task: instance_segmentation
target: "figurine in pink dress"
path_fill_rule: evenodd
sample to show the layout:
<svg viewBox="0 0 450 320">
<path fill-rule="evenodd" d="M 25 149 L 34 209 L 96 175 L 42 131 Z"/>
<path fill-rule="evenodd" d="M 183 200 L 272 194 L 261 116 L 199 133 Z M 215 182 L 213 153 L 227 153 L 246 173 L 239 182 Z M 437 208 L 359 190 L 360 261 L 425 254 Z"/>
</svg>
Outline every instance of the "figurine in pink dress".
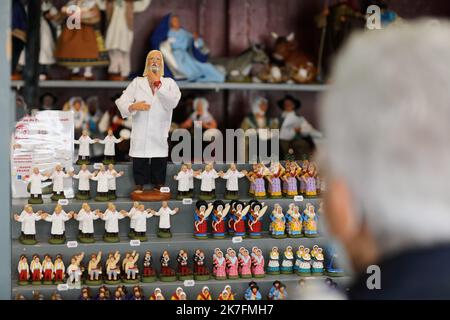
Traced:
<svg viewBox="0 0 450 320">
<path fill-rule="evenodd" d="M 261 278 L 265 276 L 265 273 L 264 268 L 265 264 L 264 257 L 262 253 L 262 250 L 258 248 L 255 248 L 254 253 L 252 253 L 252 273 L 255 278 Z"/>
<path fill-rule="evenodd" d="M 251 278 L 252 276 L 251 268 L 252 264 L 251 257 L 248 250 L 242 247 L 239 251 L 239 272 L 241 277 L 244 278 Z"/>
<path fill-rule="evenodd" d="M 227 251 L 226 257 L 227 271 L 228 279 L 237 279 L 239 278 L 239 274 L 238 270 L 239 266 L 239 262 L 238 258 L 234 249 L 229 248 Z"/>
<path fill-rule="evenodd" d="M 224 256 L 222 251 L 219 249 L 215 249 L 215 253 L 213 256 L 213 265 L 214 265 L 213 269 L 213 273 L 215 277 L 216 280 L 225 280 L 227 279 L 226 270 L 226 260 Z"/>
</svg>

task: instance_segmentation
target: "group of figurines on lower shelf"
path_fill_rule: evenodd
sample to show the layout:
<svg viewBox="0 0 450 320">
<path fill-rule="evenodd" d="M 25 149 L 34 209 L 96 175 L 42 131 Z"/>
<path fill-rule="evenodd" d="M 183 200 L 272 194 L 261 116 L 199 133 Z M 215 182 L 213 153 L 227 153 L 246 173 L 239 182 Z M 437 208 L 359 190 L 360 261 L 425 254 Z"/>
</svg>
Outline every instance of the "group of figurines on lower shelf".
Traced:
<svg viewBox="0 0 450 320">
<path fill-rule="evenodd" d="M 251 200 L 246 204 L 238 200 L 232 200 L 226 204 L 221 200 L 217 200 L 209 204 L 203 200 L 196 201 L 194 220 L 194 237 L 198 239 L 208 239 L 208 221 L 211 220 L 211 234 L 213 238 L 221 239 L 227 235 L 246 237 L 247 235 L 251 238 L 261 238 L 263 234 L 263 218 L 269 206 L 256 200 Z M 283 213 L 283 207 L 279 204 L 275 204 L 269 217 L 270 221 L 268 231 L 273 238 L 286 238 L 284 237 L 298 238 L 303 236 L 308 237 L 318 237 L 318 216 L 322 214 L 323 210 L 323 203 L 321 202 L 317 214 L 313 204 L 307 202 L 303 211 L 294 203 L 290 204 L 286 213 Z"/>
<path fill-rule="evenodd" d="M 238 251 L 228 247 L 225 254 L 219 247 L 215 249 L 212 258 L 212 269 L 208 268 L 205 252 L 201 249 L 196 249 L 192 258 L 186 250 L 180 249 L 176 259 L 177 265 L 176 269 L 168 251 L 164 250 L 159 258 L 160 267 L 158 273 L 154 267 L 152 251 L 146 251 L 142 256 L 135 251 L 127 252 L 122 255 L 118 251 L 109 253 L 104 264 L 102 262 L 103 255 L 101 251 L 91 254 L 87 263 L 83 265 L 84 253 L 80 253 L 73 256 L 70 261 L 70 265 L 66 268 L 61 254 L 56 255 L 54 260 L 47 254 L 41 259 L 39 255 L 33 255 L 30 262 L 26 255 L 21 255 L 18 264 L 18 285 L 25 285 L 58 284 L 66 282 L 70 288 L 79 288 L 83 282 L 88 285 L 97 285 L 104 282 L 108 284 L 126 283 L 151 282 L 158 280 L 165 282 L 183 281 L 187 280 L 206 281 L 212 277 L 216 280 L 221 280 L 245 278 L 263 278 L 267 274 L 274 275 L 295 273 L 300 276 L 317 276 L 325 273 L 325 259 L 323 249 L 316 245 L 311 250 L 301 245 L 295 253 L 291 245 L 285 248 L 284 252 L 280 253 L 278 247 L 272 247 L 267 265 L 262 250 L 257 247 L 252 247 L 250 251 L 242 246 Z M 342 272 L 337 272 L 337 268 L 333 270 L 333 264 L 330 265 L 329 275 L 340 276 Z"/>
<path fill-rule="evenodd" d="M 253 164 L 252 170 L 248 172 L 245 170 L 238 171 L 236 164 L 231 164 L 227 171 L 216 171 L 212 163 L 206 164 L 203 170 L 194 171 L 191 164 L 183 164 L 180 171 L 173 177 L 178 183 L 178 190 L 177 199 L 192 197 L 194 186 L 194 178 L 201 180 L 199 200 L 211 200 L 216 198 L 215 191 L 215 179 L 221 178 L 226 180 L 226 190 L 225 199 L 232 200 L 237 200 L 239 197 L 239 179 L 246 177 L 250 183 L 249 192 L 250 196 L 257 198 L 266 198 L 268 195 L 270 198 L 293 197 L 300 195 L 307 197 L 316 197 L 322 192 L 323 184 L 319 176 L 317 166 L 314 162 L 307 160 L 297 162 L 287 160 L 284 167 L 280 162 L 272 162 L 268 168 L 262 163 Z"/>
<path fill-rule="evenodd" d="M 83 243 L 91 243 L 95 242 L 94 233 L 94 221 L 98 219 L 105 221 L 105 232 L 103 238 L 104 242 L 119 242 L 119 220 L 126 217 L 130 218 L 130 229 L 129 238 L 142 241 L 146 241 L 147 219 L 154 216 L 159 216 L 159 226 L 158 237 L 165 238 L 169 238 L 172 236 L 170 230 L 171 225 L 170 221 L 170 217 L 178 212 L 178 208 L 171 209 L 166 201 L 163 201 L 161 207 L 158 211 L 151 209 L 145 209 L 143 204 L 135 202 L 129 211 L 121 210 L 119 212 L 113 202 L 108 203 L 105 211 L 103 212 L 98 209 L 92 210 L 88 203 L 83 203 L 81 208 L 78 213 L 71 211 L 66 213 L 63 209 L 62 205 L 57 204 L 52 214 L 42 211 L 34 212 L 32 206 L 28 204 L 24 206 L 24 210 L 20 214 L 14 214 L 14 219 L 21 223 L 21 235 L 19 239 L 22 244 L 29 245 L 33 245 L 37 243 L 36 236 L 36 221 L 43 220 L 51 223 L 51 237 L 48 242 L 51 244 L 62 244 L 66 242 L 65 229 L 65 222 L 73 218 L 79 222 L 79 231 L 77 239 Z"/>
<path fill-rule="evenodd" d="M 59 163 L 51 173 L 41 174 L 39 168 L 34 167 L 29 176 L 22 178 L 26 181 L 29 181 L 29 187 L 30 197 L 28 201 L 29 204 L 43 204 L 42 196 L 43 192 L 43 182 L 47 180 L 52 180 L 52 193 L 51 200 L 56 201 L 61 199 L 65 199 L 64 188 L 64 179 L 69 178 L 73 178 L 79 180 L 78 191 L 75 197 L 79 200 L 88 200 L 91 198 L 90 193 L 90 180 L 97 182 L 97 193 L 95 199 L 97 201 L 109 201 L 117 199 L 116 192 L 116 179 L 124 175 L 123 171 L 117 172 L 112 163 L 107 166 L 101 164 L 95 172 L 90 172 L 86 164 L 82 164 L 78 174 L 73 171 L 65 172 Z"/>
</svg>

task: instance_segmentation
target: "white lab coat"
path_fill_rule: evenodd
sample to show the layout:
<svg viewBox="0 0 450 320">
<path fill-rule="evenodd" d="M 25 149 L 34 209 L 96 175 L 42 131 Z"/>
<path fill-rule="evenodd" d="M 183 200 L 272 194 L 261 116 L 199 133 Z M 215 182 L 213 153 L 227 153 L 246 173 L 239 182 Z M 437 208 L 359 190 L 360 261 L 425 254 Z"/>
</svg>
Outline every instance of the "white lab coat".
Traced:
<svg viewBox="0 0 450 320">
<path fill-rule="evenodd" d="M 287 140 L 289 141 L 294 139 L 296 135 L 295 129 L 300 128 L 302 136 L 310 136 L 313 138 L 322 138 L 322 133 L 313 128 L 311 124 L 303 117 L 297 115 L 295 111 L 290 112 L 283 112 L 282 118 L 284 119 L 281 125 L 279 137 L 282 140 Z"/>
<path fill-rule="evenodd" d="M 66 178 L 70 176 L 62 171 L 54 171 L 50 177 L 52 179 L 53 183 L 53 191 L 56 192 L 63 192 L 64 190 L 64 178 Z"/>
<path fill-rule="evenodd" d="M 104 213 L 103 217 L 102 218 L 105 222 L 105 228 L 106 232 L 111 233 L 118 233 L 119 231 L 118 220 L 120 220 L 124 218 L 124 217 L 121 213 L 116 210 L 117 211 L 112 211 L 108 209 Z"/>
<path fill-rule="evenodd" d="M 178 181 L 178 191 L 185 192 L 189 191 L 190 187 L 190 180 L 193 175 L 193 172 L 190 172 L 189 170 L 185 172 L 181 171 L 180 171 L 174 179 Z"/>
<path fill-rule="evenodd" d="M 142 211 L 136 210 L 133 217 L 134 217 L 135 224 L 134 229 L 137 232 L 146 232 L 147 226 L 146 222 L 147 218 L 149 218 L 153 216 L 153 214 L 145 211 Z"/>
<path fill-rule="evenodd" d="M 94 226 L 93 221 L 98 219 L 98 216 L 94 213 L 96 212 L 92 211 L 87 212 L 83 209 L 81 209 L 78 214 L 76 220 L 80 222 L 80 227 L 82 228 L 78 228 L 83 232 L 81 233 L 94 233 Z"/>
<path fill-rule="evenodd" d="M 108 189 L 111 190 L 116 190 L 116 178 L 122 176 L 122 174 L 118 174 L 116 170 L 107 170 L 108 175 L 109 173 L 108 185 Z"/>
<path fill-rule="evenodd" d="M 92 180 L 97 181 L 97 192 L 99 192 L 103 193 L 108 192 L 108 182 L 110 178 L 110 174 L 106 171 L 105 172 L 99 171 L 97 175 L 95 177 L 91 177 Z"/>
<path fill-rule="evenodd" d="M 79 139 L 74 141 L 75 144 L 79 144 L 79 152 L 78 154 L 80 157 L 85 156 L 90 156 L 90 144 L 94 144 L 96 142 L 88 136 L 81 136 Z"/>
<path fill-rule="evenodd" d="M 168 142 L 167 140 L 172 118 L 172 111 L 177 105 L 181 97 L 181 93 L 174 79 L 161 77 L 161 87 L 157 90 L 154 96 L 146 77 L 136 77 L 128 86 L 120 98 L 116 100 L 116 104 L 123 118 L 127 118 L 132 116 L 132 128 L 129 157 L 143 158 L 164 157 L 168 157 Z M 132 104 L 140 101 L 144 101 L 152 107 L 147 111 L 138 111 L 130 112 L 128 107 Z"/>
<path fill-rule="evenodd" d="M 78 174 L 73 175 L 73 178 L 78 179 L 79 179 L 78 190 L 85 191 L 89 191 L 90 189 L 90 185 L 89 181 L 92 175 L 92 174 L 89 170 L 85 169 L 87 170 L 80 170 Z"/>
<path fill-rule="evenodd" d="M 21 231 L 26 235 L 36 235 L 35 222 L 41 220 L 41 218 L 38 214 L 31 212 L 33 213 L 27 213 L 26 211 L 22 211 L 22 212 L 19 216 L 19 220 L 17 221 L 21 222 Z"/>
<path fill-rule="evenodd" d="M 130 210 L 128 214 L 128 216 L 130 219 L 130 228 L 133 229 L 134 229 L 136 220 L 135 220 L 134 216 L 137 211 L 137 209 L 133 206 Z"/>
<path fill-rule="evenodd" d="M 64 233 L 65 229 L 65 221 L 67 221 L 70 219 L 66 212 L 62 210 L 58 215 L 55 211 L 52 215 L 48 215 L 45 219 L 45 221 L 50 222 L 52 223 L 51 230 L 51 234 L 54 235 L 61 235 Z"/>
<path fill-rule="evenodd" d="M 238 182 L 239 178 L 241 178 L 245 176 L 243 173 L 237 170 L 234 170 L 228 169 L 226 173 L 223 175 L 223 179 L 225 179 L 227 180 L 226 185 L 226 189 L 229 191 L 238 191 L 239 186 Z"/>
<path fill-rule="evenodd" d="M 42 193 L 42 181 L 44 181 L 48 179 L 48 177 L 40 174 L 41 173 L 37 174 L 32 173 L 30 176 L 29 180 L 31 184 L 30 189 L 30 194 L 37 195 L 43 194 Z"/>
<path fill-rule="evenodd" d="M 212 170 L 208 172 L 207 171 L 203 171 L 200 175 L 194 177 L 198 178 L 196 179 L 201 179 L 201 191 L 209 192 L 214 190 L 215 188 L 215 180 L 218 176 L 217 172 L 214 170 Z"/>
<path fill-rule="evenodd" d="M 158 212 L 155 213 L 156 216 L 159 216 L 159 228 L 164 229 L 169 229 L 171 226 L 170 220 L 170 216 L 175 214 L 176 212 L 168 207 L 167 208 L 163 208 L 161 207 Z"/>
<path fill-rule="evenodd" d="M 114 136 L 111 136 L 107 135 L 104 139 L 99 141 L 100 143 L 105 145 L 104 154 L 106 156 L 115 156 L 115 144 L 119 143 L 122 141 Z"/>
</svg>

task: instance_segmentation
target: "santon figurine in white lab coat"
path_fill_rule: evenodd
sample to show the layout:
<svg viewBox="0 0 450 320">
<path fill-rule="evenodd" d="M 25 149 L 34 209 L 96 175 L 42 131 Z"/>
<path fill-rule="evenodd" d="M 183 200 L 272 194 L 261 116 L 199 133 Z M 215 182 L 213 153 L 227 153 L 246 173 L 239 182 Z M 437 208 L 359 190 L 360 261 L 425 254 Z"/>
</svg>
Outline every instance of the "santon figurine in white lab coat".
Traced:
<svg viewBox="0 0 450 320">
<path fill-rule="evenodd" d="M 172 211 L 172 209 L 168 207 L 168 205 L 167 201 L 163 201 L 162 203 L 162 207 L 158 211 L 153 213 L 153 215 L 158 216 L 159 216 L 159 228 L 158 237 L 164 238 L 168 238 L 172 237 L 171 230 L 170 232 L 171 225 L 170 216 L 174 215 L 175 214 L 179 211 L 179 208 L 174 208 Z"/>
<path fill-rule="evenodd" d="M 73 172 L 70 173 L 72 177 L 79 180 L 78 187 L 78 191 L 76 194 L 76 199 L 81 200 L 89 200 L 90 198 L 90 180 L 93 176 L 93 173 L 90 172 L 86 164 L 82 164 L 79 172 L 76 174 Z"/>
<path fill-rule="evenodd" d="M 97 141 L 101 144 L 105 145 L 104 152 L 104 157 L 103 164 L 107 165 L 110 164 L 115 164 L 115 144 L 117 144 L 123 141 L 123 138 L 116 138 L 113 133 L 113 129 L 108 129 L 108 131 L 107 136 L 102 140 Z"/>
<path fill-rule="evenodd" d="M 247 173 L 246 169 L 241 171 L 237 170 L 236 164 L 232 163 L 229 168 L 225 173 L 221 171 L 219 175 L 221 178 L 226 180 L 226 190 L 225 199 L 232 200 L 238 200 L 239 198 L 239 193 L 238 195 L 239 187 L 239 179 L 245 177 Z"/>
<path fill-rule="evenodd" d="M 19 239 L 22 244 L 29 245 L 33 245 L 37 243 L 36 237 L 36 233 L 35 222 L 41 220 L 41 216 L 44 211 L 33 212 L 33 209 L 31 205 L 27 204 L 24 208 L 20 215 L 14 213 L 14 219 L 21 223 L 21 235 Z"/>
<path fill-rule="evenodd" d="M 73 210 L 67 213 L 63 210 L 62 206 L 58 204 L 55 208 L 53 214 L 43 213 L 42 215 L 42 219 L 48 222 L 51 222 L 51 237 L 49 240 L 49 244 L 61 244 L 65 243 L 66 239 L 65 234 L 65 222 L 71 219 L 74 214 Z"/>
<path fill-rule="evenodd" d="M 79 165 L 86 164 L 90 164 L 90 145 L 95 143 L 98 142 L 98 139 L 91 139 L 88 134 L 88 130 L 84 130 L 83 129 L 82 134 L 78 140 L 74 140 L 74 144 L 80 145 L 79 146 L 78 155 L 78 159 L 75 163 Z"/>
<path fill-rule="evenodd" d="M 49 177 L 52 180 L 53 184 L 53 194 L 50 200 L 57 201 L 61 199 L 65 199 L 64 190 L 64 179 L 70 177 L 69 173 L 64 172 L 62 166 L 59 164 L 57 164 L 54 171 L 53 171 Z"/>
</svg>

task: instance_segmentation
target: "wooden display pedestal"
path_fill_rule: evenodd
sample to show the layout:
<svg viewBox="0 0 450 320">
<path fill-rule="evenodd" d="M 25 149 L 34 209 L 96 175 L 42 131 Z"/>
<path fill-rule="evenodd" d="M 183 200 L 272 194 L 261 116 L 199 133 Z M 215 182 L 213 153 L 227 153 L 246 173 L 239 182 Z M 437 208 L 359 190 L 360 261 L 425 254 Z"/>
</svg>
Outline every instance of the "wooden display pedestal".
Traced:
<svg viewBox="0 0 450 320">
<path fill-rule="evenodd" d="M 151 190 L 147 191 L 143 190 L 145 191 L 139 192 L 133 191 L 130 195 L 130 197 L 133 201 L 148 202 L 162 201 L 166 201 L 171 199 L 171 194 L 167 192 L 168 193 L 164 193 L 159 191 Z"/>
</svg>

